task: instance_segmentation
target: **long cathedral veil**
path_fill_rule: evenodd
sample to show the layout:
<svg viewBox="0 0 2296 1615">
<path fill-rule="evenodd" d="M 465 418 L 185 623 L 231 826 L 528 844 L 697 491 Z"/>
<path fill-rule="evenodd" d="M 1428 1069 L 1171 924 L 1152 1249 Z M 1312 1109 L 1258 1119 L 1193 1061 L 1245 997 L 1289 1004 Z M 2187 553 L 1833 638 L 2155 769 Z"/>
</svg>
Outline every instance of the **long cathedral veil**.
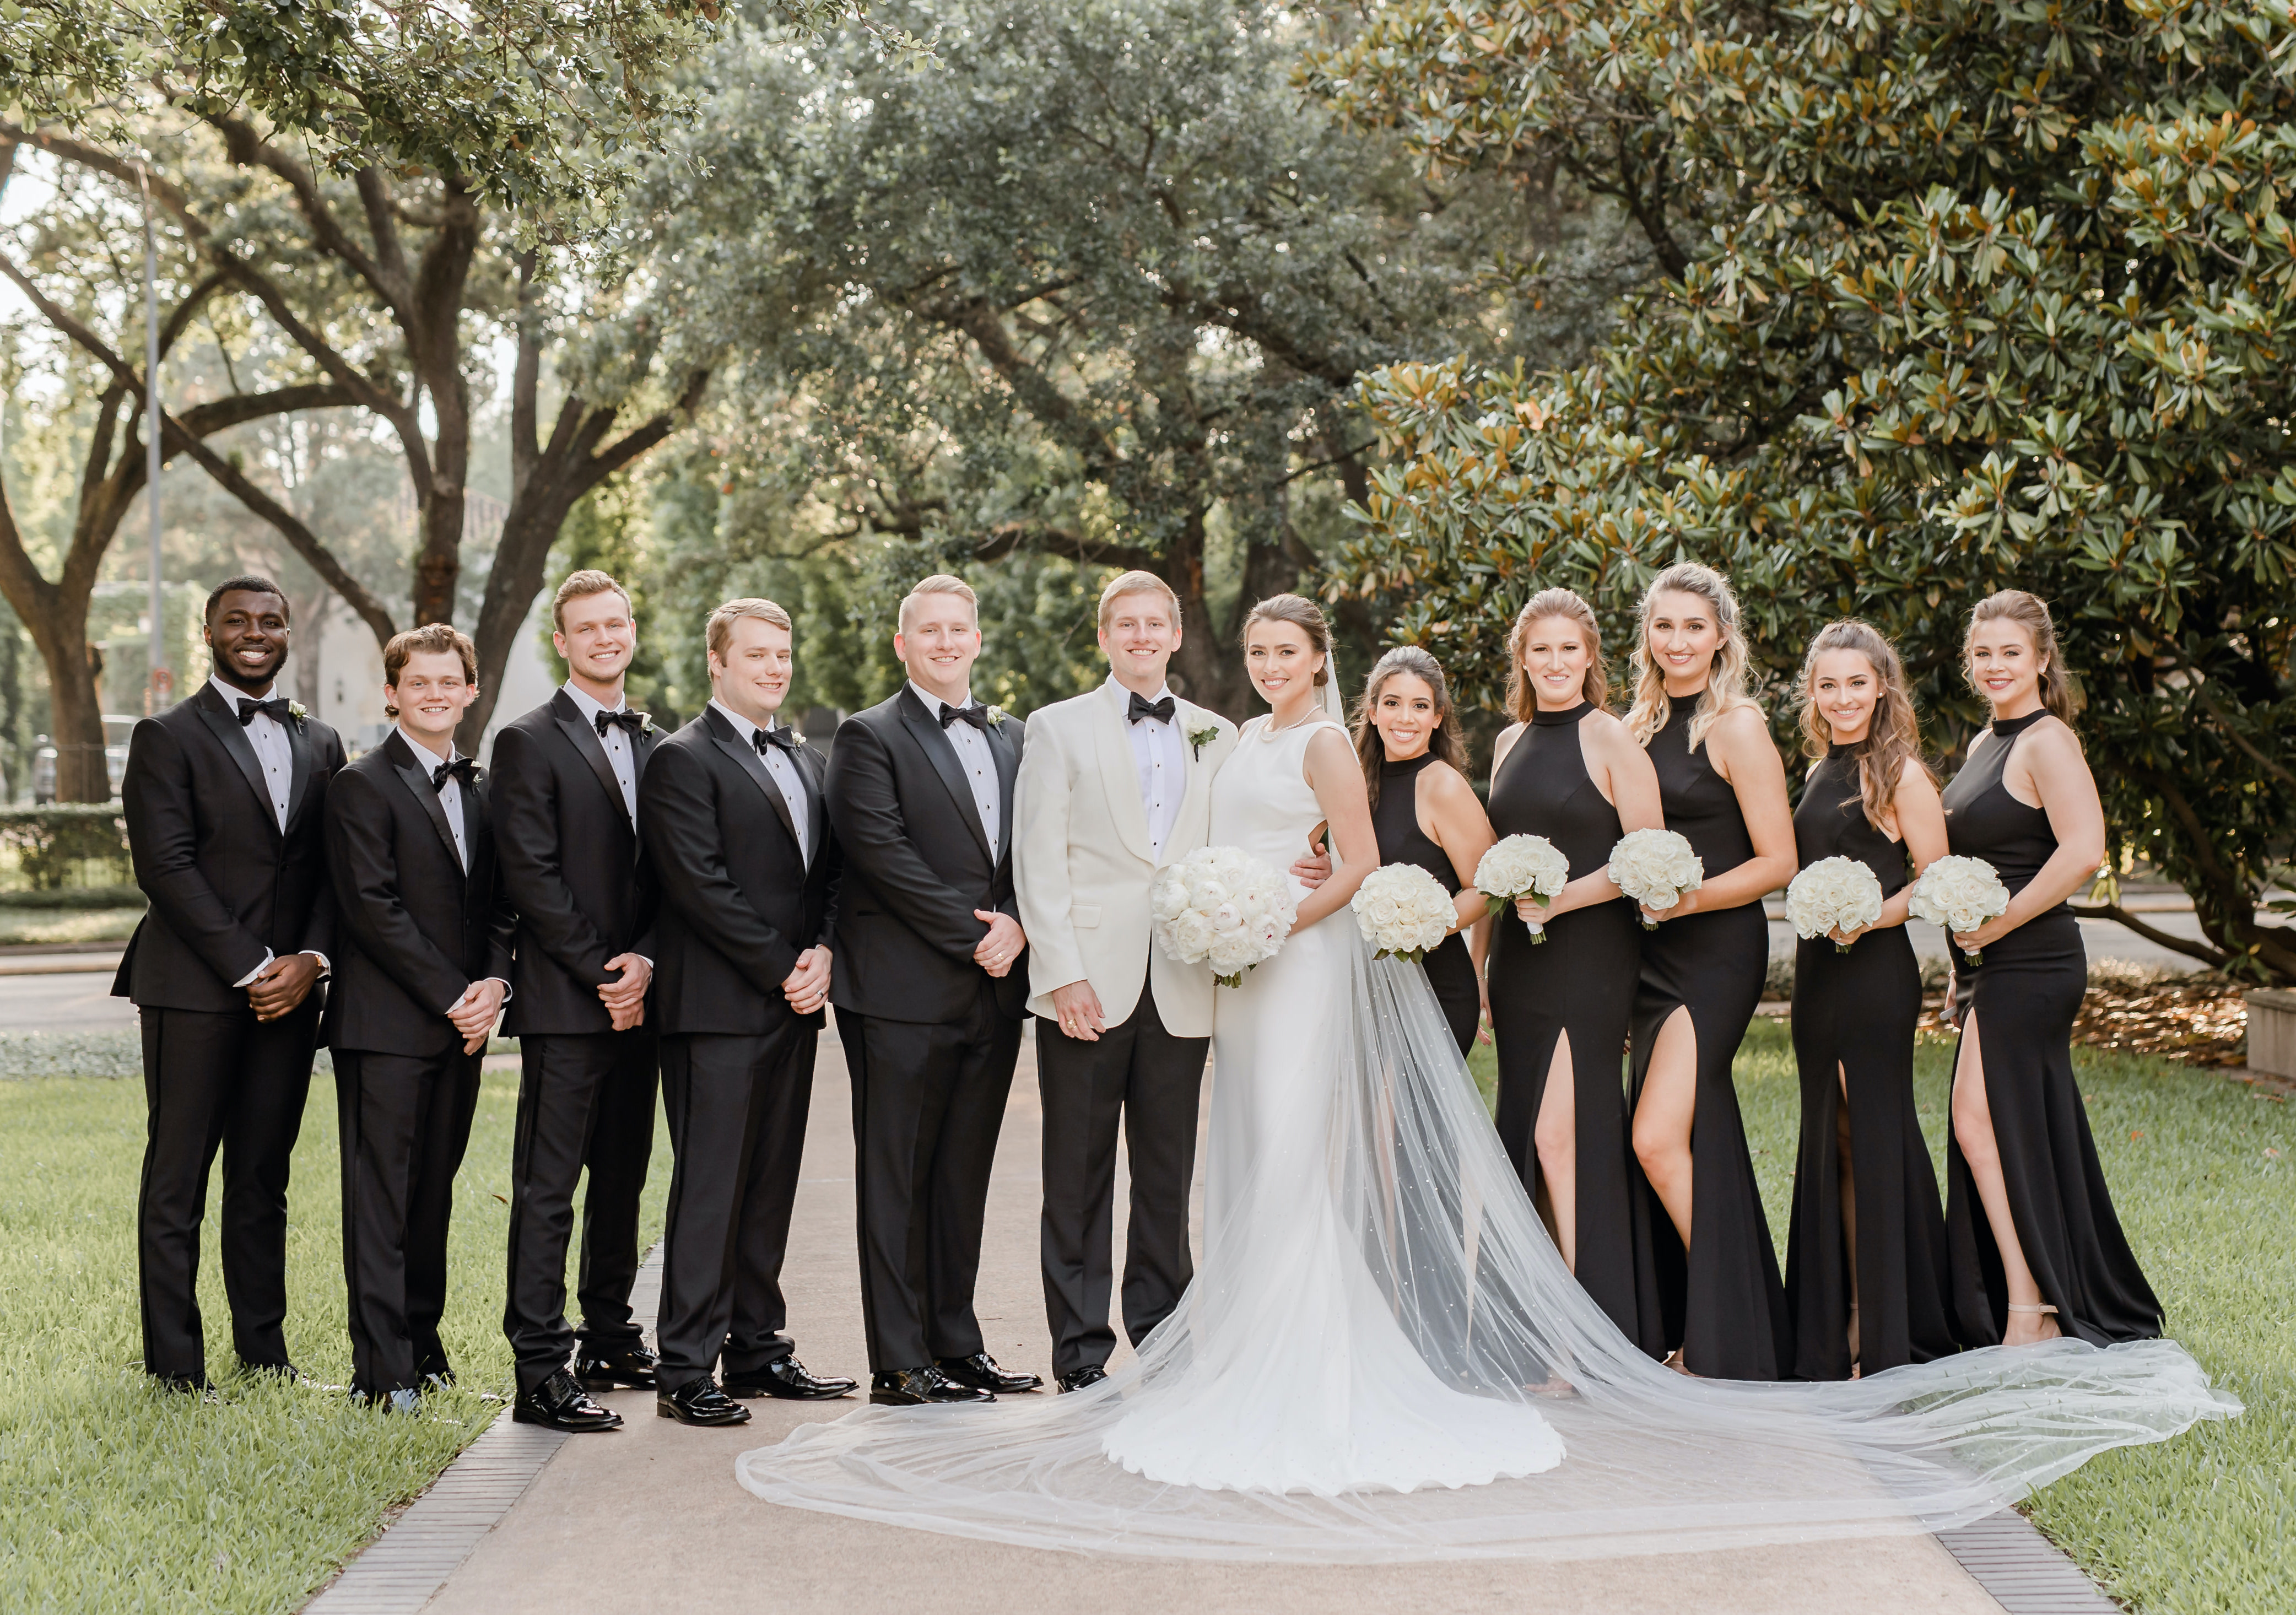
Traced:
<svg viewBox="0 0 2296 1615">
<path fill-rule="evenodd" d="M 1231 1351 L 1271 1299 L 1221 1283 L 1252 1230 L 1248 1193 L 1227 1225 L 1206 1226 L 1204 1264 L 1181 1308 L 1109 1379 L 1081 1393 L 980 1407 L 865 1409 L 741 1456 L 736 1473 L 753 1494 L 777 1504 L 1016 1545 L 1139 1555 L 1316 1562 L 1602 1556 L 1947 1529 L 1987 1514 L 2111 1447 L 2161 1440 L 2200 1421 L 2241 1411 L 2177 1345 L 2162 1340 L 2098 1349 L 2075 1340 L 1975 1351 L 1836 1384 L 1764 1384 L 1691 1380 L 1636 1350 L 1570 1275 L 1520 1185 L 1419 966 L 1374 958 L 1350 932 L 1353 1028 L 1330 1078 L 1338 1086 L 1325 1160 L 1333 1201 L 1386 1304 L 1430 1369 L 1467 1398 L 1536 1408 L 1563 1440 L 1563 1461 L 1541 1473 L 1455 1488 L 1275 1493 L 1158 1484 L 1107 1457 L 1109 1432 L 1151 1398 L 1185 1398 L 1189 1364 L 1200 1352 Z"/>
</svg>

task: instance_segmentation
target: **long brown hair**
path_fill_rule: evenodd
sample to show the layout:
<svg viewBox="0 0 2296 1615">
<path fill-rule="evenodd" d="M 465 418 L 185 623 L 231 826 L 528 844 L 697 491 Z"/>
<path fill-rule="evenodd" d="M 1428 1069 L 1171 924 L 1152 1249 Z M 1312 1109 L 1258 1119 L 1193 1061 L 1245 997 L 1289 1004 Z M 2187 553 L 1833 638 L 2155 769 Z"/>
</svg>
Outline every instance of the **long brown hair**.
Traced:
<svg viewBox="0 0 2296 1615">
<path fill-rule="evenodd" d="M 1865 739 L 1850 748 L 1859 769 L 1861 795 L 1866 817 L 1878 829 L 1883 830 L 1907 761 L 1934 778 L 1922 755 L 1918 723 L 1901 660 L 1889 639 L 1861 619 L 1842 619 L 1825 626 L 1809 643 L 1800 676 L 1798 696 L 1805 754 L 1814 760 L 1826 757 L 1832 746 L 1831 728 L 1814 696 L 1815 665 L 1821 653 L 1840 651 L 1862 655 L 1874 672 L 1880 690 Z"/>
<path fill-rule="evenodd" d="M 1609 678 L 1603 657 L 1602 634 L 1595 614 L 1583 598 L 1570 589 L 1554 586 L 1536 594 L 1519 612 L 1507 641 L 1511 664 L 1505 701 L 1517 723 L 1531 723 L 1537 709 L 1537 698 L 1523 668 L 1523 646 L 1531 626 L 1546 619 L 1559 618 L 1573 621 L 1580 629 L 1590 656 L 1582 687 L 1582 697 L 1598 709 L 1604 708 L 1609 690 Z"/>
<path fill-rule="evenodd" d="M 1466 750 L 1456 709 L 1442 666 L 1430 652 L 1414 644 L 1390 649 L 1371 669 L 1354 720 L 1354 741 L 1365 776 L 1369 801 L 1375 808 L 1380 797 L 1384 744 L 1373 719 L 1383 685 L 1398 674 L 1410 674 L 1427 683 L 1435 701 L 1435 723 L 1429 740 L 1429 755 L 1465 775 Z"/>
<path fill-rule="evenodd" d="M 2039 677 L 2039 693 L 2045 708 L 2070 727 L 2083 705 L 2078 689 L 2063 665 L 2053 619 L 2046 603 L 2029 592 L 2013 589 L 1999 590 L 1980 602 L 1972 610 L 1964 647 L 1964 675 L 1976 688 L 1967 660 L 1967 641 L 1980 622 L 2006 618 L 2026 627 L 2042 667 Z"/>
<path fill-rule="evenodd" d="M 1754 704 L 1744 690 L 1751 660 L 1734 591 L 1722 573 L 1697 562 L 1677 562 L 1660 574 L 1646 589 L 1637 610 L 1636 640 L 1629 658 L 1636 679 L 1635 698 L 1626 719 L 1636 742 L 1645 746 L 1670 718 L 1670 704 L 1662 675 L 1648 652 L 1648 634 L 1653 600 L 1663 592 L 1690 593 L 1704 601 L 1713 613 L 1721 638 L 1711 662 L 1707 685 L 1698 698 L 1689 733 L 1689 749 L 1694 751 L 1718 719 L 1737 706 Z"/>
</svg>

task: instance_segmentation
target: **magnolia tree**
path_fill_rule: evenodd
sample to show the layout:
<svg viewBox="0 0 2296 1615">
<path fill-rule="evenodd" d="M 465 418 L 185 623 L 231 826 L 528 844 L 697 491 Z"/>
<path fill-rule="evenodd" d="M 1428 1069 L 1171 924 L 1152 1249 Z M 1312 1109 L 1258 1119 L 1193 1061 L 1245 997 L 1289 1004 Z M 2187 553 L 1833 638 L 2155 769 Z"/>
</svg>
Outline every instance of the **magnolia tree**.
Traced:
<svg viewBox="0 0 2296 1615">
<path fill-rule="evenodd" d="M 1397 127 L 1431 168 L 1551 173 L 1621 209 L 1650 243 L 1657 269 L 1588 364 L 1560 372 L 1459 361 L 1390 366 L 1363 389 L 1390 463 L 1374 473 L 1344 570 L 1348 588 L 1392 601 L 1401 637 L 1427 644 L 1487 696 L 1503 676 L 1505 625 L 1533 588 L 1566 583 L 1590 595 L 1620 632 L 1641 586 L 1678 555 L 1719 564 L 1733 576 L 1775 693 L 1798 668 L 1808 635 L 1832 617 L 1858 614 L 1896 638 L 1919 683 L 1933 739 L 1956 748 L 1982 715 L 1957 656 L 1971 602 L 2008 586 L 2049 600 L 2087 706 L 2080 726 L 2111 820 L 2114 853 L 2085 913 L 2113 917 L 2185 954 L 2259 978 L 2296 979 L 2296 937 L 2258 914 L 2296 832 L 2296 703 L 2289 688 L 2296 537 L 2288 336 L 2296 278 L 2296 127 L 2290 127 L 2296 17 L 2290 6 L 2077 0 L 2054 6 L 1936 0 L 1750 8 L 1703 0 L 1465 0 L 1374 7 L 1360 32 L 1311 58 L 1311 89 L 1358 121 Z M 2114 876 L 2139 855 L 2190 890 L 2207 942 L 2166 937 L 2121 911 Z"/>
</svg>

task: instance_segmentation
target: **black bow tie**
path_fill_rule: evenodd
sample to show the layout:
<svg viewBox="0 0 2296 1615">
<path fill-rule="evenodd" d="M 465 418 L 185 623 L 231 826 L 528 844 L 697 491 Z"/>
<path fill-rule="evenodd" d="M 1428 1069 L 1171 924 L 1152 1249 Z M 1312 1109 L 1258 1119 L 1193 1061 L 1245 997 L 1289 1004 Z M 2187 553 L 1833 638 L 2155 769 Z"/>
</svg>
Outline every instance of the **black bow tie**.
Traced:
<svg viewBox="0 0 2296 1615">
<path fill-rule="evenodd" d="M 978 704 L 961 708 L 943 704 L 939 720 L 945 731 L 955 722 L 966 722 L 985 734 L 989 726 L 987 709 Z"/>
<path fill-rule="evenodd" d="M 594 715 L 594 721 L 597 734 L 603 740 L 610 727 L 619 726 L 632 738 L 642 734 L 648 719 L 648 714 L 637 710 L 626 709 L 619 711 L 601 711 Z"/>
<path fill-rule="evenodd" d="M 765 754 L 768 746 L 775 746 L 791 754 L 798 749 L 799 742 L 795 732 L 785 726 L 769 728 L 758 728 L 753 733 L 753 744 L 761 756 Z"/>
<path fill-rule="evenodd" d="M 1128 723 L 1136 724 L 1144 719 L 1153 719 L 1169 724 L 1176 712 L 1176 701 L 1169 693 L 1152 702 L 1147 701 L 1136 692 L 1130 695 L 1128 711 Z"/>
<path fill-rule="evenodd" d="M 462 757 L 449 762 L 441 762 L 431 770 L 430 780 L 435 791 L 443 791 L 444 785 L 451 776 L 467 786 L 474 782 L 478 770 L 476 759 L 471 757 Z"/>
<path fill-rule="evenodd" d="M 275 697 L 265 701 L 242 697 L 237 701 L 237 717 L 242 726 L 249 726 L 258 714 L 267 716 L 283 725 L 291 719 L 292 705 L 287 697 Z"/>
</svg>

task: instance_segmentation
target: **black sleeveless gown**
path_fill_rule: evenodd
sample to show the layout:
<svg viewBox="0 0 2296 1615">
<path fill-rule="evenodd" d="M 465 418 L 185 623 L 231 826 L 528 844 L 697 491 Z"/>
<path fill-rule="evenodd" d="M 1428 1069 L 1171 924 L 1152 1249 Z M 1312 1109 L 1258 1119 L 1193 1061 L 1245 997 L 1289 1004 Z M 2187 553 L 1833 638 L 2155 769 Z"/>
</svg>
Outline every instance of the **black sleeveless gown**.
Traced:
<svg viewBox="0 0 2296 1615">
<path fill-rule="evenodd" d="M 1621 900 L 1562 914 L 1546 925 L 1546 943 L 1537 945 L 1511 908 L 1496 917 L 1486 971 L 1498 1066 L 1497 1131 L 1527 1189 L 1536 1200 L 1540 1175 L 1532 1135 L 1559 1038 L 1568 1036 L 1572 1056 L 1576 1132 L 1576 1277 L 1625 1334 L 1654 1357 L 1667 1352 L 1646 1234 L 1635 1214 L 1640 1176 L 1633 1171 L 1622 1060 L 1639 971 L 1639 925 L 1632 905 Z M 1493 776 L 1488 808 L 1496 833 L 1544 835 L 1567 859 L 1573 880 L 1603 866 L 1622 832 L 1618 813 L 1595 785 L 1586 767 L 1578 723 L 1595 708 L 1584 703 L 1566 712 L 1538 712 Z"/>
<path fill-rule="evenodd" d="M 1648 1228 L 1667 1347 L 1680 1346 L 1685 1368 L 1707 1377 L 1772 1381 L 1792 1374 L 1792 1324 L 1733 1084 L 1732 1063 L 1759 1001 L 1767 963 L 1768 930 L 1763 906 L 1757 901 L 1729 909 L 1696 913 L 1641 933 L 1641 974 L 1633 1013 L 1633 1095 L 1638 1105 L 1656 1036 L 1677 1009 L 1687 1009 L 1697 1040 L 1692 1245 L 1685 1252 L 1662 1204 L 1636 1168 L 1638 1213 Z M 1688 839 L 1711 880 L 1753 857 L 1752 842 L 1731 785 L 1712 769 L 1709 750 L 1688 747 L 1694 700 L 1673 702 L 1669 720 L 1646 747 L 1660 781 L 1666 826 Z"/>
<path fill-rule="evenodd" d="M 1863 934 L 1845 955 L 1826 936 L 1799 942 L 1791 1022 L 1800 1075 L 1801 1121 L 1786 1275 L 1786 1297 L 1796 1324 L 1792 1361 L 1797 1379 L 1847 1379 L 1852 1365 L 1846 1336 L 1853 1293 L 1842 1225 L 1837 1129 L 1846 1085 L 1854 1172 L 1860 1367 L 1866 1373 L 1949 1354 L 1957 1349 L 1949 1320 L 1946 1233 L 1937 1183 L 1916 1115 L 1912 1083 L 1914 1043 L 1922 999 L 1917 962 L 1903 925 Z M 1857 747 L 1834 746 L 1809 778 L 1794 819 L 1800 867 L 1837 856 L 1860 860 L 1876 874 L 1886 899 L 1909 881 L 1906 848 L 1874 825 L 1863 808 Z"/>
<path fill-rule="evenodd" d="M 1450 858 L 1419 826 L 1415 800 L 1419 775 L 1433 758 L 1431 754 L 1406 761 L 1382 763 L 1379 799 L 1373 809 L 1375 834 L 1382 865 L 1414 864 L 1426 870 L 1455 898 L 1461 885 Z M 1422 964 L 1463 1055 L 1472 1047 L 1480 1016 L 1480 994 L 1464 932 L 1455 932 L 1424 955 Z"/>
<path fill-rule="evenodd" d="M 2013 1219 L 2027 1261 L 2063 1333 L 2099 1345 L 2160 1336 L 2163 1312 L 2126 1241 L 2103 1175 L 2069 1056 L 2070 1029 L 2086 991 L 2086 956 L 2076 918 L 2061 904 L 1987 946 L 1974 966 L 1956 946 L 1956 992 L 1980 1039 L 1986 1092 Z M 2018 737 L 2046 714 L 1994 724 L 1991 742 L 1972 758 L 1942 792 L 1952 852 L 1987 859 L 2013 894 L 2031 881 L 2058 847 L 2045 810 L 2019 802 L 2003 784 L 2003 772 Z M 1948 1146 L 1947 1217 L 1956 1331 L 1971 1344 L 1997 1344 L 2006 1324 L 2006 1291 L 1997 1246 L 1956 1139 Z"/>
</svg>

